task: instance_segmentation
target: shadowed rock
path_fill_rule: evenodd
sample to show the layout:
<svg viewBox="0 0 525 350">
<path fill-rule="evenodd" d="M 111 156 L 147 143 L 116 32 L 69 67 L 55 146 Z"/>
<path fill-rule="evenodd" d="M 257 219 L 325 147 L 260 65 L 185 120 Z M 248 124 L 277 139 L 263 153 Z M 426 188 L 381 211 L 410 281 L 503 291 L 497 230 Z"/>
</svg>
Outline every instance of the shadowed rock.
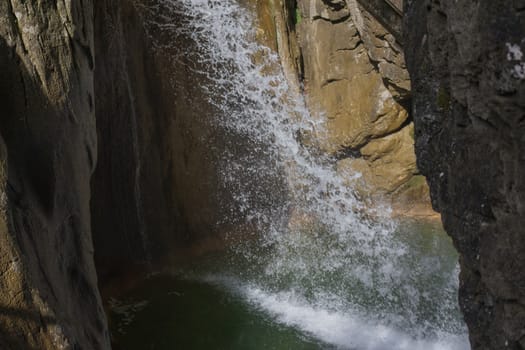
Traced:
<svg viewBox="0 0 525 350">
<path fill-rule="evenodd" d="M 459 252 L 461 265 L 459 302 L 469 329 L 471 344 L 474 349 L 524 349 L 525 345 L 525 238 L 523 230 L 525 223 L 525 122 L 525 59 L 525 13 L 519 1 L 485 0 L 476 2 L 464 1 L 407 1 L 405 8 L 405 53 L 413 84 L 416 149 L 419 167 L 429 181 L 434 208 L 441 212 L 445 228 L 452 237 Z"/>
</svg>

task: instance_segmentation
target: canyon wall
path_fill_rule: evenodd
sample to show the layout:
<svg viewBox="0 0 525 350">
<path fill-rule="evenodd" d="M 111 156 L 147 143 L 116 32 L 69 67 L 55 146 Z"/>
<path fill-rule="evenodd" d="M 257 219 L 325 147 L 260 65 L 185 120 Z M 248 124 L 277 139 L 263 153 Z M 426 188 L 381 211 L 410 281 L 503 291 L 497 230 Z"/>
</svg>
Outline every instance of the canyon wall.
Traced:
<svg viewBox="0 0 525 350">
<path fill-rule="evenodd" d="M 170 59 L 179 47 L 191 44 L 178 42 L 163 50 L 156 51 L 139 10 L 147 3 L 108 0 L 95 3 L 60 2 L 56 5 L 13 1 L 0 4 L 0 45 L 2 118 L 0 122 L 2 171 L 0 178 L 2 187 L 0 225 L 1 231 L 0 263 L 2 270 L 0 332 L 1 349 L 55 349 L 64 348 L 109 349 L 109 337 L 99 295 L 93 256 L 95 252 L 99 277 L 104 281 L 133 269 L 160 261 L 166 254 L 200 239 L 212 236 L 220 214 L 213 156 L 210 145 L 215 130 L 204 124 L 210 109 L 205 103 L 194 76 L 184 64 L 177 65 Z"/>
<path fill-rule="evenodd" d="M 94 255 L 100 280 L 107 281 L 129 270 L 163 261 L 168 252 L 176 256 L 196 242 L 219 236 L 225 231 L 244 230 L 242 222 L 216 223 L 233 209 L 228 189 L 221 188 L 217 166 L 222 150 L 213 145 L 228 145 L 233 152 L 246 153 L 252 147 L 208 122 L 215 111 L 203 94 L 197 59 L 180 53 L 194 50 L 192 39 L 162 30 L 183 20 L 175 11 L 165 24 L 153 9 L 168 12 L 154 0 L 59 1 L 54 3 L 11 0 L 0 4 L 0 97 L 2 108 L 0 123 L 0 308 L 0 348 L 5 349 L 108 349 L 110 341 L 98 291 Z M 447 20 L 447 11 L 460 10 L 434 2 L 429 7 L 409 5 L 409 27 L 418 29 L 406 38 L 412 73 L 416 83 L 415 124 L 420 168 L 429 176 L 435 207 L 441 211 L 462 255 L 462 302 L 473 336 L 473 344 L 519 344 L 522 319 L 522 288 L 511 276 L 521 276 L 520 261 L 506 262 L 502 257 L 519 252 L 519 228 L 513 218 L 521 212 L 519 167 L 520 121 L 513 117 L 523 111 L 522 38 L 505 36 L 522 23 L 523 8 L 519 4 L 511 11 L 519 19 L 505 24 L 472 7 L 474 22 L 460 25 L 459 19 Z M 410 115 L 410 85 L 399 40 L 355 1 L 275 1 L 253 1 L 260 17 L 258 36 L 280 54 L 286 75 L 298 93 L 304 95 L 314 118 L 326 121 L 317 133 L 299 135 L 305 144 L 337 158 L 340 172 L 362 172 L 361 190 L 364 196 L 390 197 L 404 215 L 419 215 L 427 200 L 427 185 L 417 170 L 413 148 L 414 128 Z M 454 46 L 459 28 L 475 38 L 466 48 Z M 493 334 L 498 321 L 502 321 L 507 332 L 489 339 L 480 331 L 487 329 Z M 473 62 L 483 58 L 490 69 L 483 81 Z M 502 28 L 495 34 L 477 27 L 486 20 Z M 481 51 L 479 42 L 492 39 L 494 50 Z"/>
<path fill-rule="evenodd" d="M 523 232 L 525 225 L 525 55 L 525 2 L 497 0 L 467 1 L 440 0 L 436 1 L 405 1 L 405 53 L 412 80 L 416 146 L 419 167 L 429 181 L 434 208 L 441 212 L 445 228 L 451 236 L 460 254 L 460 281 L 459 302 L 469 329 L 472 349 L 525 349 L 525 240 Z"/>
<path fill-rule="evenodd" d="M 5 349 L 109 349 L 109 336 L 97 286 L 97 275 L 104 282 L 132 271 L 147 270 L 167 256 L 177 256 L 193 243 L 220 236 L 216 224 L 227 208 L 218 202 L 229 195 L 218 191 L 216 161 L 218 155 L 212 146 L 220 134 L 207 123 L 212 110 L 202 95 L 198 76 L 189 67 L 190 56 L 183 62 L 172 59 L 180 56 L 180 47 L 192 50 L 192 43 L 183 37 L 178 40 L 148 24 L 151 1 L 108 1 L 92 2 L 65 1 L 55 4 L 12 1 L 0 4 L 0 73 L 2 106 L 0 156 L 1 171 L 0 260 L 2 283 L 0 287 L 0 348 Z M 208 249 L 218 242 L 213 241 L 195 249 Z"/>
<path fill-rule="evenodd" d="M 308 107 L 317 126 L 316 132 L 308 135 L 301 135 L 304 143 L 317 148 L 322 152 L 333 155 L 337 160 L 337 168 L 343 174 L 362 173 L 361 180 L 353 184 L 363 197 L 390 202 L 396 215 L 420 216 L 432 215 L 427 184 L 417 169 L 414 148 L 414 133 L 410 113 L 410 83 L 398 32 L 391 33 L 380 20 L 383 16 L 374 16 L 354 0 L 345 1 L 335 0 L 328 1 L 316 0 L 281 1 L 257 2 L 260 26 L 265 33 L 264 42 L 279 52 L 288 79 L 296 82 L 297 89 L 305 96 Z M 401 24 L 401 17 L 389 7 L 389 13 L 374 2 L 368 5 L 385 15 L 396 16 L 390 23 Z"/>
<path fill-rule="evenodd" d="M 93 84 L 94 54 L 92 10 L 90 2 L 66 1 L 26 1 L 13 0 L 0 2 L 0 114 L 1 151 L 0 274 L 0 349 L 109 349 L 109 336 L 98 290 L 91 237 L 90 196 L 89 180 L 97 160 L 97 149 L 95 119 L 95 100 Z"/>
<path fill-rule="evenodd" d="M 134 265 L 141 265 L 147 268 L 149 263 L 158 261 L 177 246 L 181 247 L 213 234 L 219 211 L 215 193 L 217 172 L 212 161 L 213 153 L 210 146 L 214 138 L 214 130 L 205 124 L 210 110 L 199 88 L 199 79 L 185 62 L 175 61 L 181 47 L 191 51 L 191 42 L 176 41 L 170 34 L 148 24 L 158 14 L 148 12 L 152 1 L 130 1 L 109 0 L 95 3 L 95 74 L 96 114 L 99 147 L 98 162 L 91 186 L 93 195 L 92 208 L 94 241 L 97 248 L 95 255 L 100 274 L 105 279 L 110 278 L 112 273 L 120 273 Z"/>
<path fill-rule="evenodd" d="M 214 249 L 223 244 L 224 233 L 245 230 L 245 222 L 230 220 L 239 209 L 232 207 L 234 191 L 221 185 L 219 164 L 226 148 L 230 153 L 249 154 L 255 146 L 244 143 L 243 137 L 227 132 L 216 123 L 217 106 L 211 104 L 204 88 L 207 82 L 206 67 L 199 56 L 203 54 L 191 34 L 179 29 L 188 29 L 190 17 L 181 10 L 182 6 L 176 2 L 160 2 L 156 0 L 108 0 L 95 3 L 95 78 L 96 114 L 99 150 L 97 167 L 92 180 L 92 198 L 93 236 L 96 249 L 95 255 L 100 277 L 106 280 L 115 274 L 119 275 L 133 265 L 149 269 L 148 264 L 167 263 L 165 259 Z"/>
</svg>

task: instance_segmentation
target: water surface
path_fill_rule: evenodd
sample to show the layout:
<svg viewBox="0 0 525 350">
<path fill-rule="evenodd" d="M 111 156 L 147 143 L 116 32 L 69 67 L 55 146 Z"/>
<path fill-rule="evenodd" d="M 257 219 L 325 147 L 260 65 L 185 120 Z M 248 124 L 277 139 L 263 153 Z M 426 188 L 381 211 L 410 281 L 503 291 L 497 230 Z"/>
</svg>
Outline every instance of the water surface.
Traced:
<svg viewBox="0 0 525 350">
<path fill-rule="evenodd" d="M 432 349 L 469 349 L 466 331 L 457 307 L 457 255 L 449 239 L 436 224 L 412 222 L 401 226 L 395 235 L 411 247 L 399 268 L 404 270 L 401 281 L 392 281 L 391 290 L 385 291 L 378 290 L 378 285 L 353 286 L 353 275 L 343 273 L 345 267 L 328 277 L 325 270 L 310 269 L 309 277 L 290 274 L 289 269 L 282 265 L 279 272 L 273 264 L 280 259 L 272 247 L 266 247 L 266 254 L 254 260 L 253 254 L 241 254 L 236 246 L 226 252 L 211 254 L 172 272 L 152 276 L 127 294 L 111 300 L 110 314 L 113 338 L 124 349 L 353 349 L 357 350 Z M 305 250 L 314 248 L 308 243 L 294 256 L 305 264 L 315 265 L 320 259 L 315 253 L 305 254 Z M 261 254 L 254 241 L 252 249 Z"/>
</svg>

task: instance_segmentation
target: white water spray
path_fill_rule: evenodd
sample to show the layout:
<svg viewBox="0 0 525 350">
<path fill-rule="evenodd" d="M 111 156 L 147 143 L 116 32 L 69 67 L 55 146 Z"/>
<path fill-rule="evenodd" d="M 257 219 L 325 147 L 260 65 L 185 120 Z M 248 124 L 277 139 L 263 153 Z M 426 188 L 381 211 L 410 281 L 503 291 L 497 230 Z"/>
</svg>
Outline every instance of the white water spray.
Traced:
<svg viewBox="0 0 525 350">
<path fill-rule="evenodd" d="M 173 36 L 184 38 L 175 42 L 190 42 L 191 51 L 180 47 L 179 56 L 193 59 L 195 73 L 203 77 L 203 89 L 216 112 L 212 119 L 213 123 L 229 134 L 230 142 L 224 145 L 223 160 L 220 165 L 224 190 L 230 191 L 234 204 L 230 214 L 224 221 L 249 223 L 258 229 L 259 238 L 255 247 L 250 242 L 238 245 L 236 253 L 254 267 L 251 275 L 233 277 L 235 289 L 243 297 L 274 315 L 278 321 L 292 325 L 338 347 L 362 349 L 386 349 L 389 341 L 393 349 L 459 349 L 469 345 L 462 336 L 463 325 L 455 319 L 456 303 L 454 296 L 457 280 L 457 270 L 453 268 L 444 273 L 444 290 L 414 284 L 415 276 L 438 272 L 439 267 L 420 268 L 407 253 L 407 245 L 395 234 L 397 225 L 383 214 L 388 208 L 371 208 L 358 197 L 350 185 L 360 174 L 339 174 L 335 168 L 335 161 L 327 156 L 312 152 L 301 143 L 299 135 L 320 130 L 323 126 L 310 116 L 301 96 L 295 96 L 279 67 L 279 58 L 267 48 L 257 43 L 252 13 L 233 0 L 158 0 L 156 7 L 148 8 L 157 20 L 152 26 Z M 232 287 L 232 278 L 208 277 L 209 281 L 220 280 L 222 285 Z M 377 331 L 384 335 L 383 340 L 374 340 L 373 334 Z M 435 293 L 436 303 L 425 304 L 432 296 L 424 294 Z M 433 320 L 423 319 L 431 313 Z M 454 342 L 442 341 L 449 336 Z"/>
</svg>

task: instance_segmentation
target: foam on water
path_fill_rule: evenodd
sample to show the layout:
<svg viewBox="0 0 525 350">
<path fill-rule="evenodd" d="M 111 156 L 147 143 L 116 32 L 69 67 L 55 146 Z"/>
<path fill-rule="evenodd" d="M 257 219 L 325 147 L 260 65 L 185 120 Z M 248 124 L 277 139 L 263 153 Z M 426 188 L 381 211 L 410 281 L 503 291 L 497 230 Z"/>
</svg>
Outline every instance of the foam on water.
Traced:
<svg viewBox="0 0 525 350">
<path fill-rule="evenodd" d="M 323 305 L 315 306 L 307 302 L 300 302 L 293 293 L 283 292 L 275 294 L 270 294 L 256 287 L 247 287 L 245 291 L 246 298 L 253 304 L 258 306 L 275 317 L 277 321 L 287 325 L 296 327 L 310 334 L 327 343 L 342 349 L 377 350 L 465 350 L 470 349 L 469 343 L 465 337 L 446 333 L 438 334 L 436 339 L 424 340 L 414 340 L 412 336 L 390 327 L 370 322 L 349 313 L 338 311 L 331 311 Z"/>
<path fill-rule="evenodd" d="M 266 313 L 276 321 L 284 325 L 294 327 L 318 339 L 324 343 L 334 346 L 339 349 L 362 350 L 466 350 L 471 349 L 466 335 L 444 332 L 437 332 L 433 337 L 424 339 L 414 339 L 412 334 L 376 322 L 372 322 L 357 310 L 347 309 L 343 307 L 334 307 L 334 300 L 331 295 L 325 295 L 314 303 L 304 299 L 303 295 L 290 291 L 283 291 L 273 293 L 232 276 L 208 274 L 199 278 L 200 280 L 225 289 L 242 298 L 254 307 Z"/>
<path fill-rule="evenodd" d="M 245 258 L 245 265 L 254 267 L 253 274 L 247 273 L 234 284 L 247 301 L 265 310 L 279 321 L 296 327 L 338 347 L 364 349 L 467 349 L 464 326 L 457 316 L 457 268 L 441 269 L 441 261 L 422 258 L 414 262 L 406 243 L 396 235 L 396 223 L 388 218 L 389 207 L 369 207 L 351 188 L 361 174 L 337 172 L 335 160 L 301 144 L 302 135 L 322 134 L 323 115 L 310 115 L 301 96 L 295 94 L 289 87 L 275 53 L 256 42 L 253 12 L 232 0 L 155 0 L 156 6 L 144 9 L 156 19 L 149 27 L 173 37 L 174 42 L 189 42 L 188 48 L 181 48 L 173 59 L 191 63 L 193 72 L 202 77 L 202 86 L 214 111 L 211 122 L 226 133 L 221 168 L 222 191 L 232 197 L 224 204 L 230 208 L 222 223 L 251 223 L 259 235 L 255 248 L 250 242 L 236 245 L 234 253 Z M 433 273 L 440 284 L 426 283 L 425 277 Z"/>
</svg>

